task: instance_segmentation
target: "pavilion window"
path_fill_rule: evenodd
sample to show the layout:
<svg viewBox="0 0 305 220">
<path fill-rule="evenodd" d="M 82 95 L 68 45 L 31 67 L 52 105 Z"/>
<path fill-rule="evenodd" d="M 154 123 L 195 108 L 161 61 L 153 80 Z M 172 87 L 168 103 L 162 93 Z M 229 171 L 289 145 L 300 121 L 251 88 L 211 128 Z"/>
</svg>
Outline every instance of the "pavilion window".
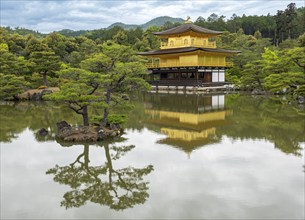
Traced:
<svg viewBox="0 0 305 220">
<path fill-rule="evenodd" d="M 170 42 L 170 46 L 174 46 L 174 41 L 172 39 Z"/>
<path fill-rule="evenodd" d="M 174 73 L 168 73 L 167 76 L 168 79 L 174 79 L 175 77 Z"/>
<path fill-rule="evenodd" d="M 167 77 L 167 73 L 161 73 L 160 78 L 162 79 L 166 79 Z"/>
<path fill-rule="evenodd" d="M 203 45 L 206 46 L 207 42 L 205 38 L 203 41 Z"/>
<path fill-rule="evenodd" d="M 187 78 L 187 73 L 181 73 L 181 78 Z"/>
<path fill-rule="evenodd" d="M 198 74 L 198 78 L 203 79 L 204 77 L 204 73 L 203 72 L 199 72 Z"/>
<path fill-rule="evenodd" d="M 184 45 L 187 45 L 188 44 L 188 40 L 186 39 L 184 39 Z"/>
<path fill-rule="evenodd" d="M 160 80 L 160 74 L 154 74 L 153 80 L 156 81 Z"/>
</svg>

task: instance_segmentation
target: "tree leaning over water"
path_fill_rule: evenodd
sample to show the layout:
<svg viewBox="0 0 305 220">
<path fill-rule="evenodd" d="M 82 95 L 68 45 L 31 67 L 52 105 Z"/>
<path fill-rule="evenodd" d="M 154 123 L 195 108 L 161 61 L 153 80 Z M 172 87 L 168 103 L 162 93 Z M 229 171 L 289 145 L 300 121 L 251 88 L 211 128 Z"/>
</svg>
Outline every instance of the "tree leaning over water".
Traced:
<svg viewBox="0 0 305 220">
<path fill-rule="evenodd" d="M 107 42 L 101 45 L 101 52 L 93 55 L 80 63 L 81 68 L 69 68 L 59 71 L 58 73 L 60 81 L 60 92 L 45 96 L 49 99 L 66 102 L 70 108 L 83 117 L 83 124 L 88 127 L 89 123 L 89 113 L 88 109 L 90 106 L 103 109 L 103 116 L 99 118 L 101 125 L 107 125 L 111 108 L 117 105 L 125 105 L 127 104 L 123 94 L 129 91 L 149 88 L 149 84 L 143 78 L 147 73 L 146 68 L 142 61 L 130 47 L 121 45 L 111 42 Z"/>
</svg>

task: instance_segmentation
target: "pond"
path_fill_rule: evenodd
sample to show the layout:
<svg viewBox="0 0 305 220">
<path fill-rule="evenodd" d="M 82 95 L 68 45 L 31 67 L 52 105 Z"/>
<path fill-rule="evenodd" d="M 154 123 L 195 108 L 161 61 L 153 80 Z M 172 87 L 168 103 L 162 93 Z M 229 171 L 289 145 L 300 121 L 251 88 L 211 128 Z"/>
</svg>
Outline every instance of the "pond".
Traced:
<svg viewBox="0 0 305 220">
<path fill-rule="evenodd" d="M 125 125 L 125 133 L 121 138 L 96 144 L 72 144 L 62 143 L 55 138 L 56 122 L 64 119 L 73 124 L 81 123 L 81 118 L 66 107 L 47 102 L 0 103 L 1 125 L 1 219 L 183 219 L 304 219 L 304 158 L 305 136 L 305 111 L 299 107 L 283 103 L 280 99 L 272 97 L 255 97 L 238 94 L 222 95 L 144 93 L 133 96 L 133 108 Z M 45 138 L 35 134 L 42 127 L 48 129 L 49 133 Z"/>
</svg>

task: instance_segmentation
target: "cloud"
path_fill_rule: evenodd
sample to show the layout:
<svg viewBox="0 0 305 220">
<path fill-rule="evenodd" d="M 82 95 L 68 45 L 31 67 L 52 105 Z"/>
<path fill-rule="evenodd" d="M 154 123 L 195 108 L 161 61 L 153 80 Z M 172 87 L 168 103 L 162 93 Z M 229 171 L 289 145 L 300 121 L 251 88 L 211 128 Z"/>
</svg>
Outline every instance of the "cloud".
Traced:
<svg viewBox="0 0 305 220">
<path fill-rule="evenodd" d="M 185 18 L 190 15 L 194 22 L 200 16 L 206 18 L 213 13 L 220 15 L 225 15 L 228 19 L 234 13 L 241 17 L 243 14 L 250 15 L 259 15 L 274 14 L 279 10 L 284 10 L 291 0 L 282 0 L 264 1 L 260 0 L 252 1 L 243 1 L 239 0 L 231 1 L 217 1 L 203 0 L 187 1 L 183 0 L 177 1 L 156 1 L 152 0 L 146 1 L 112 1 L 83 0 L 79 1 L 75 0 L 32 1 L 28 0 L 1 0 L 1 26 L 22 27 L 37 30 L 44 33 L 62 29 L 71 29 L 75 30 L 86 29 L 86 30 L 104 28 L 116 22 L 122 22 L 128 24 L 143 24 L 156 17 L 161 16 L 167 16 Z M 296 1 L 297 7 L 303 6 L 301 1 Z"/>
</svg>

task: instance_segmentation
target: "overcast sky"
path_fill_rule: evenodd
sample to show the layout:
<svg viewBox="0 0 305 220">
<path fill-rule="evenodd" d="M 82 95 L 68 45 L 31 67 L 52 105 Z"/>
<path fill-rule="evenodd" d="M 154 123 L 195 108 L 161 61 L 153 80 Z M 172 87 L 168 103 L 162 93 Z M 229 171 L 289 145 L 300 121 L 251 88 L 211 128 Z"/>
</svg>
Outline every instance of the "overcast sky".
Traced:
<svg viewBox="0 0 305 220">
<path fill-rule="evenodd" d="M 22 27 L 40 31 L 46 33 L 63 29 L 82 30 L 87 30 L 105 28 L 115 22 L 122 22 L 128 24 L 143 24 L 156 17 L 163 16 L 179 17 L 184 19 L 189 15 L 194 22 L 200 16 L 206 18 L 213 13 L 220 15 L 224 15 L 228 20 L 234 12 L 237 16 L 248 15 L 266 15 L 269 13 L 272 15 L 276 14 L 277 10 L 284 10 L 289 3 L 295 2 L 298 8 L 305 5 L 305 0 L 258 0 L 254 1 L 240 0 L 231 1 L 221 0 L 197 0 L 187 1 L 183 0 L 177 1 L 160 0 L 156 1 L 134 1 L 116 0 L 112 1 L 108 0 L 51 0 L 53 1 L 43 0 L 38 1 L 30 0 L 0 0 L 1 8 L 1 26 Z"/>
</svg>

